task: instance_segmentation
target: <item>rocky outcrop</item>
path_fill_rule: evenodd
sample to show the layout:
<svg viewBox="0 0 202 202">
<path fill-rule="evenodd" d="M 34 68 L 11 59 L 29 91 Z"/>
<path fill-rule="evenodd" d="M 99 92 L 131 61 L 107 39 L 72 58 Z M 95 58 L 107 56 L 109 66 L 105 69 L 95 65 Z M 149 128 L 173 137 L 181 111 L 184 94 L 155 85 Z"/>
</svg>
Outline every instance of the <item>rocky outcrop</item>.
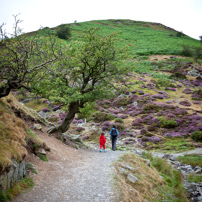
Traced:
<svg viewBox="0 0 202 202">
<path fill-rule="evenodd" d="M 13 160 L 11 165 L 10 168 L 3 172 L 0 176 L 0 192 L 4 192 L 8 189 L 9 189 L 17 182 L 22 179 L 26 176 L 27 176 L 27 170 L 25 161 L 23 161 L 19 162 L 19 163 L 14 160 Z"/>
<path fill-rule="evenodd" d="M 82 140 L 80 135 L 77 135 L 71 134 L 68 132 L 64 133 L 63 133 L 57 138 L 59 139 L 65 144 L 77 149 L 82 148 L 88 149 L 90 148 L 86 145 L 84 143 Z"/>
</svg>

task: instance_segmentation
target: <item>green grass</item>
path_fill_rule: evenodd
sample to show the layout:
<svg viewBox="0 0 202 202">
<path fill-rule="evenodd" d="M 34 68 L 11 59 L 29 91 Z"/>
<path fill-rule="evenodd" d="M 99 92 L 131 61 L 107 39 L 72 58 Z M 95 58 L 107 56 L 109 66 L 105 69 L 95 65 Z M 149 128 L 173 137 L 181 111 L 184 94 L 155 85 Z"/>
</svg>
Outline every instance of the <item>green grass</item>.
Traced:
<svg viewBox="0 0 202 202">
<path fill-rule="evenodd" d="M 199 183 L 202 182 L 202 175 L 191 173 L 187 176 L 188 183 L 189 182 Z"/>
<path fill-rule="evenodd" d="M 116 189 L 119 189 L 120 197 L 120 201 L 126 202 L 130 201 L 134 201 L 134 197 L 138 201 L 142 201 L 146 199 L 152 202 L 160 202 L 164 201 L 175 202 L 188 202 L 186 195 L 187 195 L 186 191 L 183 186 L 182 175 L 180 171 L 174 170 L 170 164 L 164 159 L 158 158 L 153 158 L 149 153 L 145 154 L 146 159 L 150 158 L 151 166 L 148 166 L 145 159 L 140 157 L 137 155 L 130 153 L 126 153 L 122 156 L 121 156 L 119 161 L 115 163 L 115 182 Z M 139 180 L 133 184 L 127 180 L 127 173 L 121 173 L 119 168 L 124 164 L 126 164 L 136 169 L 134 170 L 128 170 L 128 173 L 131 173 L 136 176 Z"/>
<path fill-rule="evenodd" d="M 83 32 L 85 29 L 93 27 L 100 28 L 99 33 L 103 35 L 107 35 L 113 32 L 122 32 L 118 35 L 119 41 L 117 41 L 117 46 L 122 47 L 128 44 L 130 51 L 130 55 L 136 58 L 136 55 L 143 56 L 158 54 L 163 55 L 163 54 L 174 55 L 181 55 L 182 45 L 188 45 L 192 48 L 201 46 L 199 40 L 194 39 L 187 36 L 176 37 L 176 31 L 167 29 L 162 25 L 156 25 L 152 23 L 148 22 L 135 21 L 127 20 L 98 20 L 94 21 L 91 21 L 79 23 L 73 24 L 75 23 L 64 25 L 62 26 L 70 26 L 72 36 L 72 40 L 79 39 L 79 34 Z M 43 30 L 49 31 L 53 34 L 56 32 L 52 29 L 47 28 Z M 41 36 L 46 36 L 42 31 L 38 31 Z M 68 39 L 63 41 L 69 44 L 70 42 Z"/>
<path fill-rule="evenodd" d="M 47 104 L 40 100 L 31 100 L 30 102 L 26 103 L 25 102 L 25 106 L 26 106 L 35 110 L 38 112 L 43 110 L 44 108 L 48 108 L 48 104 Z"/>
<path fill-rule="evenodd" d="M 5 192 L 7 193 L 1 193 L 0 191 L 0 201 L 5 202 L 12 200 L 13 198 L 17 196 L 21 193 L 28 189 L 32 188 L 34 185 L 34 183 L 32 179 L 30 178 L 26 178 L 17 183 L 10 189 Z"/>
<path fill-rule="evenodd" d="M 176 138 L 166 138 L 162 141 L 163 142 L 157 145 L 161 148 L 159 150 L 162 152 L 166 152 L 173 153 L 182 152 L 194 149 L 194 146 L 186 139 L 182 138 L 178 138 L 174 137 Z"/>
<path fill-rule="evenodd" d="M 178 162 L 179 161 L 184 164 L 188 164 L 194 166 L 192 167 L 198 166 L 202 167 L 202 155 L 194 154 L 187 154 L 183 156 L 179 156 L 178 158 Z"/>
</svg>

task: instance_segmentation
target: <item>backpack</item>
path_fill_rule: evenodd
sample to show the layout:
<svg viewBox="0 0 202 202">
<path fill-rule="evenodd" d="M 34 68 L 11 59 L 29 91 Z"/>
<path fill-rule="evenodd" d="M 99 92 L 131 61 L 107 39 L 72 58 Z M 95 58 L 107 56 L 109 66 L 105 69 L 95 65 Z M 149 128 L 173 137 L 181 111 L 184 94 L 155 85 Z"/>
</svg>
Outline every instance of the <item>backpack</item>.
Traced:
<svg viewBox="0 0 202 202">
<path fill-rule="evenodd" d="M 117 137 L 117 132 L 115 128 L 112 128 L 111 133 L 112 138 L 113 137 Z"/>
</svg>

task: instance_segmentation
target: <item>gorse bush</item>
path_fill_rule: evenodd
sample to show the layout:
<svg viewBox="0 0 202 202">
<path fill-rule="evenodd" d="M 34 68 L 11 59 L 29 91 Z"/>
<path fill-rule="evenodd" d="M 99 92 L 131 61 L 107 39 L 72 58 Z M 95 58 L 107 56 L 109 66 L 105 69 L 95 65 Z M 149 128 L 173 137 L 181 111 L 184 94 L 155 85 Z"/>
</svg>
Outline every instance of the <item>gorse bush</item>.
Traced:
<svg viewBox="0 0 202 202">
<path fill-rule="evenodd" d="M 56 33 L 56 36 L 58 36 L 58 38 L 63 39 L 69 39 L 71 36 L 70 28 L 65 26 L 60 26 L 62 27 L 59 27 Z"/>
<path fill-rule="evenodd" d="M 202 131 L 195 131 L 191 134 L 191 138 L 197 142 L 202 142 Z"/>
</svg>

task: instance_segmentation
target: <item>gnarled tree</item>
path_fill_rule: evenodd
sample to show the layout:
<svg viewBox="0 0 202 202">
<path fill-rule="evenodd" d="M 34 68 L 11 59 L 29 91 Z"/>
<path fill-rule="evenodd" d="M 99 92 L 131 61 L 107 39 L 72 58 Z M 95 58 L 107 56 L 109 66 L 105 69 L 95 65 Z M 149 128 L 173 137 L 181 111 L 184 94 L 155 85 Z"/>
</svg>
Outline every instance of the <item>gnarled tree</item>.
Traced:
<svg viewBox="0 0 202 202">
<path fill-rule="evenodd" d="M 66 57 L 58 61 L 50 74 L 48 79 L 43 81 L 38 88 L 39 92 L 50 99 L 61 103 L 66 106 L 66 111 L 67 113 L 61 124 L 52 128 L 48 131 L 49 133 L 57 131 L 59 133 L 67 131 L 71 123 L 79 109 L 84 107 L 86 103 L 92 102 L 113 94 L 112 88 L 114 83 L 129 71 L 129 67 L 123 65 L 126 53 L 122 48 L 122 51 L 115 46 L 116 40 L 115 34 L 113 33 L 108 36 L 103 36 L 99 34 L 97 29 L 91 28 L 77 38 L 77 41 L 73 41 L 69 46 L 66 53 Z"/>
<path fill-rule="evenodd" d="M 12 89 L 19 89 L 21 88 L 30 89 L 30 83 L 36 79 L 40 79 L 42 75 L 45 76 L 45 67 L 50 64 L 57 60 L 58 56 L 56 52 L 56 45 L 57 39 L 48 34 L 46 37 L 40 38 L 37 32 L 28 34 L 21 34 L 21 30 L 19 28 L 19 24 L 21 21 L 14 15 L 15 21 L 14 32 L 11 36 L 11 38 L 6 37 L 8 36 L 3 29 L 5 24 L 3 23 L 0 27 L 0 35 L 1 39 L 0 44 L 0 98 L 8 95 Z"/>
</svg>

